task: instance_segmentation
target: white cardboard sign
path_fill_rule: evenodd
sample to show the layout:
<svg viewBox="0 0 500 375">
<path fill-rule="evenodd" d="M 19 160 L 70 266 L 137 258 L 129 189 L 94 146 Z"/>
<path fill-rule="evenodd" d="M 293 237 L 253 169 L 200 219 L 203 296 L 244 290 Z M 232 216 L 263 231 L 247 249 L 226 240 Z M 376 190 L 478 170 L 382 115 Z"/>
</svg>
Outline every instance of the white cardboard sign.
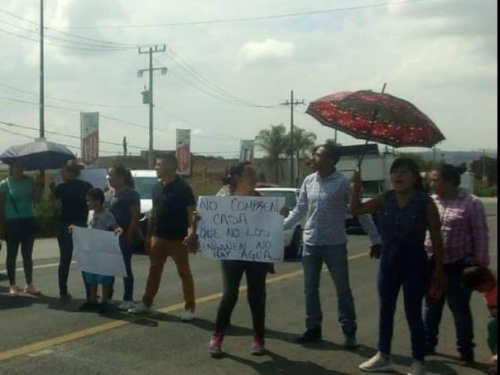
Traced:
<svg viewBox="0 0 500 375">
<path fill-rule="evenodd" d="M 123 257 L 119 243 L 119 237 L 114 232 L 94 229 L 79 227 L 72 227 L 72 235 L 77 266 L 82 271 L 107 276 L 123 277 L 127 276 Z"/>
<path fill-rule="evenodd" d="M 200 196 L 198 201 L 197 210 L 201 218 L 198 224 L 198 234 L 201 252 L 209 258 L 221 260 L 243 260 L 269 263 L 283 260 L 284 251 L 283 242 L 284 244 L 283 218 L 279 213 L 280 209 L 285 206 L 285 199 L 281 197 L 216 196 Z"/>
</svg>

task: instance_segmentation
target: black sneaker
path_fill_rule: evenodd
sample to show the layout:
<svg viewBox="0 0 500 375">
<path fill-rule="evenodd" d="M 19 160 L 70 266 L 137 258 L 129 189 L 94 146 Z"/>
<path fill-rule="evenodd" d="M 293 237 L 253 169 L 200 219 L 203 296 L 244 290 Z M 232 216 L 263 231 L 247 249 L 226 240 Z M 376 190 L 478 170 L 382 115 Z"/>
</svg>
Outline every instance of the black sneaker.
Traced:
<svg viewBox="0 0 500 375">
<path fill-rule="evenodd" d="M 359 345 L 358 344 L 355 335 L 345 335 L 344 344 L 344 348 L 348 350 L 352 350 L 357 349 Z"/>
<path fill-rule="evenodd" d="M 428 344 L 426 344 L 424 348 L 424 355 L 427 356 L 431 356 L 436 355 L 436 350 L 435 346 Z"/>
<path fill-rule="evenodd" d="M 302 336 L 298 337 L 295 341 L 300 344 L 318 342 L 322 340 L 322 334 L 321 329 L 309 329 L 304 332 Z"/>
<path fill-rule="evenodd" d="M 98 304 L 97 311 L 98 314 L 105 314 L 113 311 L 113 305 L 107 302 L 103 302 Z"/>
<path fill-rule="evenodd" d="M 459 365 L 464 366 L 471 366 L 475 363 L 475 359 L 474 352 L 472 349 L 465 349 L 459 351 L 460 354 Z"/>
<path fill-rule="evenodd" d="M 79 307 L 79 311 L 96 311 L 99 307 L 99 303 L 95 302 L 85 302 Z"/>
</svg>

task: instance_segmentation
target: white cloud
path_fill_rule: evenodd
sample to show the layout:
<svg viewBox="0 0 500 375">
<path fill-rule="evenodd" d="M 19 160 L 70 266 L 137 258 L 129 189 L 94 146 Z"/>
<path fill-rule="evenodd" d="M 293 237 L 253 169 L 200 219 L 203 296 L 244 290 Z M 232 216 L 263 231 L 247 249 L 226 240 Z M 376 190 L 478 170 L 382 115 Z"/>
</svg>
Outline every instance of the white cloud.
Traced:
<svg viewBox="0 0 500 375">
<path fill-rule="evenodd" d="M 260 42 L 251 41 L 246 43 L 240 48 L 239 53 L 240 58 L 244 60 L 244 62 L 251 63 L 275 61 L 285 61 L 291 57 L 292 57 L 295 51 L 295 47 L 293 43 L 289 42 L 283 42 L 273 39 L 265 39 L 264 41 Z"/>
</svg>

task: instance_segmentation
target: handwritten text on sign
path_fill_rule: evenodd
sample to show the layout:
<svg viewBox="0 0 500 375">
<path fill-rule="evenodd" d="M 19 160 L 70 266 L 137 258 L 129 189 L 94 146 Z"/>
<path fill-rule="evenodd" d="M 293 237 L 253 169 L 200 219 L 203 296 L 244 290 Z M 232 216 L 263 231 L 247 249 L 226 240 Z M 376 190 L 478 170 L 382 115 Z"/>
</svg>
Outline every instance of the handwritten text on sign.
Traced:
<svg viewBox="0 0 500 375">
<path fill-rule="evenodd" d="M 283 217 L 278 213 L 285 204 L 284 198 L 230 196 L 200 196 L 198 202 L 197 210 L 202 219 L 198 223 L 198 233 L 201 252 L 210 258 L 224 260 L 243 260 L 261 262 L 271 262 L 283 260 L 284 243 L 283 230 Z"/>
</svg>

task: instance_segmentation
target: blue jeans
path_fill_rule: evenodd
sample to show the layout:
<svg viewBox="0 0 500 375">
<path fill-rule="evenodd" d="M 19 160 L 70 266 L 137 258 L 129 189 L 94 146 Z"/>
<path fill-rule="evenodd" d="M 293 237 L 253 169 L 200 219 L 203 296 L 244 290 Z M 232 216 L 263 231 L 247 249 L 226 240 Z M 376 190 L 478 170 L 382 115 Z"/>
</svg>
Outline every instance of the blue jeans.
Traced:
<svg viewBox="0 0 500 375">
<path fill-rule="evenodd" d="M 132 262 L 132 255 L 134 251 L 134 247 L 133 244 L 129 244 L 126 239 L 125 235 L 121 235 L 119 239 L 120 246 L 122 253 L 127 274 L 124 278 L 124 290 L 123 301 L 133 301 L 134 279 L 131 262 Z"/>
<path fill-rule="evenodd" d="M 463 261 L 459 261 L 454 263 L 444 265 L 444 270 L 446 278 L 446 283 L 443 293 L 442 298 L 438 299 L 433 298 L 428 295 L 425 296 L 424 319 L 426 344 L 433 347 L 437 346 L 438 342 L 439 325 L 441 321 L 444 304 L 447 302 L 453 316 L 456 330 L 456 344 L 458 351 L 467 351 L 474 348 L 473 337 L 473 320 L 470 307 L 470 302 L 472 291 L 461 286 L 461 277 L 465 266 Z"/>
<path fill-rule="evenodd" d="M 354 336 L 357 328 L 353 295 L 350 288 L 348 268 L 347 252 L 346 243 L 341 245 L 325 246 L 314 246 L 306 245 L 304 251 L 302 260 L 304 273 L 304 288 L 306 303 L 306 328 L 309 330 L 321 329 L 323 315 L 322 314 L 321 305 L 319 294 L 319 288 L 322 265 L 325 263 L 333 280 L 337 295 L 338 320 L 342 327 L 343 333 L 348 336 Z"/>
<path fill-rule="evenodd" d="M 427 255 L 424 250 L 406 251 L 402 250 L 396 254 L 391 254 L 390 252 L 382 253 L 378 282 L 380 304 L 379 313 L 379 333 L 378 350 L 387 355 L 391 353 L 391 344 L 393 333 L 395 311 L 400 288 L 403 288 L 405 312 L 410 331 L 412 354 L 414 359 L 423 361 L 425 344 L 424 337 L 424 326 L 422 316 L 422 307 L 424 295 L 429 284 L 429 265 Z"/>
</svg>

